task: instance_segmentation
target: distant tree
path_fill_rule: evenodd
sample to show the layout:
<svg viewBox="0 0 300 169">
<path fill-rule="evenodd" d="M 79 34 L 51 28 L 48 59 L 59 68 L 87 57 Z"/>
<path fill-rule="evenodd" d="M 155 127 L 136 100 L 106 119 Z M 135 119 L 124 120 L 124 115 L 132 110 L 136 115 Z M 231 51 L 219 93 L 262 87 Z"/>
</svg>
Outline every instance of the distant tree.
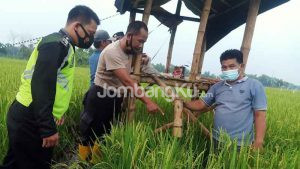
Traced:
<svg viewBox="0 0 300 169">
<path fill-rule="evenodd" d="M 21 45 L 17 55 L 19 56 L 19 58 L 23 59 L 27 59 L 25 60 L 29 59 L 30 56 L 33 50 L 33 46 L 31 45 L 29 46 Z"/>
<path fill-rule="evenodd" d="M 159 63 L 157 64 L 152 64 L 155 69 L 160 72 L 164 72 L 165 70 L 165 66 L 163 64 Z"/>
<path fill-rule="evenodd" d="M 6 56 L 7 54 L 7 52 L 4 46 L 4 44 L 0 43 L 0 56 Z"/>
<path fill-rule="evenodd" d="M 205 71 L 202 75 L 202 77 L 211 78 L 216 78 L 218 77 L 214 74 L 209 72 L 210 71 Z"/>
</svg>

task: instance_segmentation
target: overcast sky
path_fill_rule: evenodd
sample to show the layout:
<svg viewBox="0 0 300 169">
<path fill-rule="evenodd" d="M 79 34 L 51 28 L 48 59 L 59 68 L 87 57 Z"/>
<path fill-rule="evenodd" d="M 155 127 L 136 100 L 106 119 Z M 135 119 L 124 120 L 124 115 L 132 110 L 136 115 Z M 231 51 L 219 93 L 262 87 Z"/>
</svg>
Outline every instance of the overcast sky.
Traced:
<svg viewBox="0 0 300 169">
<path fill-rule="evenodd" d="M 300 51 L 300 19 L 299 14 L 300 4 L 300 0 L 292 0 L 287 3 L 258 16 L 247 67 L 246 72 L 252 74 L 265 74 L 275 77 L 300 85 Z M 0 0 L 0 19 L 1 23 L 0 30 L 0 42 L 4 43 L 9 42 L 16 42 L 47 35 L 62 28 L 65 24 L 69 10 L 76 5 L 82 4 L 90 7 L 98 14 L 99 18 L 104 18 L 116 14 L 116 9 L 114 6 L 114 0 Z M 193 54 L 197 31 L 199 23 L 186 21 L 178 26 L 174 47 L 173 54 L 172 64 L 179 65 L 191 64 Z M 216 74 L 220 74 L 219 56 L 224 51 L 231 48 L 240 48 L 243 36 L 244 25 L 242 25 L 220 41 L 206 53 L 204 61 L 203 71 L 209 71 Z M 163 25 L 157 28 L 159 23 L 154 17 L 150 17 L 149 24 L 149 30 L 153 31 L 146 42 L 144 51 L 151 56 L 158 52 L 153 62 L 165 64 L 169 39 L 170 35 L 167 28 Z M 101 22 L 99 29 L 107 30 L 111 35 L 118 31 L 126 31 L 129 16 L 128 12 L 124 15 L 119 15 Z M 174 0 L 163 7 L 175 14 L 175 8 L 177 1 Z M 196 17 L 183 4 L 181 15 Z M 137 20 L 141 20 L 141 15 L 137 15 Z"/>
</svg>

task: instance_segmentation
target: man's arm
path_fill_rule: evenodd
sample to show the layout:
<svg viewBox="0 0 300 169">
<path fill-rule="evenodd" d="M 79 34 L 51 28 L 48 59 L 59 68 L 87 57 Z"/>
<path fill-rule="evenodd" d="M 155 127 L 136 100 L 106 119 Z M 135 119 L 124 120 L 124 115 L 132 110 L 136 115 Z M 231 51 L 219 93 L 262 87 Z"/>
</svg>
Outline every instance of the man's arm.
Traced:
<svg viewBox="0 0 300 169">
<path fill-rule="evenodd" d="M 254 114 L 255 122 L 254 121 L 255 129 L 255 134 L 256 132 L 255 139 L 253 145 L 252 145 L 254 149 L 259 149 L 263 147 L 264 138 L 266 129 L 266 116 L 267 104 L 267 100 L 263 85 L 259 82 L 258 81 L 254 81 L 253 86 L 251 89 L 251 93 L 253 97 L 252 102 L 252 106 L 254 110 Z"/>
<path fill-rule="evenodd" d="M 34 114 L 36 119 L 40 134 L 43 139 L 43 147 L 51 147 L 57 145 L 58 141 L 58 135 L 54 118 L 52 113 L 54 104 L 56 91 L 57 71 L 63 60 L 64 59 L 60 57 L 62 45 L 57 42 L 43 44 L 38 48 L 39 52 L 31 82 L 32 99 L 33 99 L 32 105 Z"/>
<path fill-rule="evenodd" d="M 255 131 L 256 129 L 255 139 L 253 145 L 253 146 L 255 149 L 259 149 L 263 147 L 264 137 L 265 137 L 266 125 L 266 111 L 262 111 L 258 110 L 256 111 L 255 112 Z"/>
<path fill-rule="evenodd" d="M 198 100 L 196 100 L 189 102 L 185 103 L 185 106 L 189 109 L 193 111 L 197 111 L 196 117 L 200 115 L 200 113 L 206 112 L 216 107 L 215 106 L 214 104 L 215 102 L 215 85 L 211 86 L 213 87 L 210 87 L 206 94 Z"/>
<path fill-rule="evenodd" d="M 143 55 L 142 53 L 142 59 L 141 70 L 143 73 L 155 75 L 160 75 L 160 72 L 155 69 L 151 63 L 151 59 L 148 55 L 144 53 Z"/>
<path fill-rule="evenodd" d="M 159 108 L 158 106 L 147 97 L 145 95 L 144 91 L 140 88 L 138 88 L 138 86 L 136 82 L 131 78 L 126 68 L 119 68 L 121 69 L 117 69 L 113 70 L 114 74 L 119 78 L 123 85 L 131 87 L 133 90 L 134 94 L 138 94 L 135 96 L 138 98 L 147 105 L 147 110 L 150 112 L 156 112 Z"/>
<path fill-rule="evenodd" d="M 196 100 L 184 103 L 184 106 L 193 111 L 202 111 L 208 108 L 204 102 L 200 99 L 201 100 Z"/>
</svg>

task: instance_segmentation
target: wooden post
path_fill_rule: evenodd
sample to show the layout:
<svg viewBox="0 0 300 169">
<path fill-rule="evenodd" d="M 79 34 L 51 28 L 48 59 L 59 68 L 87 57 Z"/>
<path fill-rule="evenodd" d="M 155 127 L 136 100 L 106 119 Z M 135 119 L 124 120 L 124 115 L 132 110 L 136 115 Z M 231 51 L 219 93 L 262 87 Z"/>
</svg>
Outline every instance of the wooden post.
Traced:
<svg viewBox="0 0 300 169">
<path fill-rule="evenodd" d="M 201 14 L 199 27 L 196 42 L 193 57 L 192 67 L 191 69 L 190 80 L 195 80 L 198 73 L 200 60 L 200 56 L 202 52 L 202 46 L 204 37 L 209 14 L 210 12 L 212 1 L 213 0 L 205 0 L 204 3 L 203 9 Z"/>
<path fill-rule="evenodd" d="M 143 15 L 143 18 L 142 20 L 147 26 L 150 15 L 152 4 L 153 0 L 147 0 Z M 135 106 L 136 99 L 134 97 L 130 97 L 129 100 L 129 107 L 128 116 L 127 118 L 129 122 L 133 120 L 134 116 Z M 134 64 L 133 69 L 135 75 L 139 75 L 141 71 L 141 62 L 142 56 L 141 54 L 133 57 L 135 57 L 133 64 Z M 138 84 L 140 80 L 141 79 L 137 79 Z M 130 20 L 133 18 L 133 14 L 132 13 L 132 18 Z"/>
<path fill-rule="evenodd" d="M 182 118 L 183 106 L 183 102 L 181 100 L 177 99 L 174 102 L 174 117 L 173 132 L 173 136 L 176 137 L 182 137 Z"/>
<path fill-rule="evenodd" d="M 251 44 L 253 36 L 256 20 L 260 4 L 260 0 L 250 0 L 250 3 L 248 13 L 245 30 L 242 43 L 241 50 L 243 54 L 243 62 L 245 66 L 242 73 L 246 72 L 245 71 L 246 66 L 248 58 L 249 52 L 250 52 Z"/>
<path fill-rule="evenodd" d="M 133 9 L 131 12 L 130 10 L 130 14 L 129 23 L 130 23 L 134 21 L 135 21 L 136 15 L 136 13 Z"/>
<path fill-rule="evenodd" d="M 147 26 L 148 24 L 149 19 L 152 6 L 153 0 L 147 0 L 145 6 L 142 20 L 145 24 L 146 23 Z"/>
<path fill-rule="evenodd" d="M 177 29 L 177 24 L 175 27 L 171 29 L 171 36 L 170 38 L 168 51 L 166 64 L 165 73 L 169 73 L 169 69 L 171 64 L 172 54 L 174 44 L 175 36 Z M 182 4 L 182 1 L 180 0 L 178 0 L 176 11 L 176 16 L 180 16 L 180 12 Z"/>
<path fill-rule="evenodd" d="M 198 74 L 200 74 L 201 76 L 203 64 L 206 51 L 206 38 L 204 37 L 202 46 L 201 50 L 200 61 L 199 60 Z"/>
</svg>

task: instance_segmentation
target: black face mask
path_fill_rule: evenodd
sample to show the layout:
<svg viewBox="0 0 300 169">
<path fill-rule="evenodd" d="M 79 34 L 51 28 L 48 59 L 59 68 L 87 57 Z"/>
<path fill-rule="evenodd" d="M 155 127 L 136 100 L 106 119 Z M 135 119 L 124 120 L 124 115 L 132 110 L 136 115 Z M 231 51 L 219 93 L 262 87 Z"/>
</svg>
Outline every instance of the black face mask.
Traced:
<svg viewBox="0 0 300 169">
<path fill-rule="evenodd" d="M 79 36 L 78 32 L 75 30 L 75 32 L 77 36 L 78 40 L 78 45 L 76 45 L 80 48 L 88 49 L 93 43 L 94 41 L 94 37 L 93 35 L 89 35 L 82 25 L 81 23 L 80 25 L 85 34 L 85 36 L 83 38 Z M 87 37 L 89 40 L 88 42 L 84 42 L 84 41 Z"/>
<path fill-rule="evenodd" d="M 133 49 L 132 42 L 133 35 L 129 35 L 131 36 L 130 39 L 130 43 L 127 39 L 126 42 L 126 47 L 130 47 L 130 50 L 127 50 L 126 53 L 129 54 L 135 55 L 138 53 Z"/>
</svg>

